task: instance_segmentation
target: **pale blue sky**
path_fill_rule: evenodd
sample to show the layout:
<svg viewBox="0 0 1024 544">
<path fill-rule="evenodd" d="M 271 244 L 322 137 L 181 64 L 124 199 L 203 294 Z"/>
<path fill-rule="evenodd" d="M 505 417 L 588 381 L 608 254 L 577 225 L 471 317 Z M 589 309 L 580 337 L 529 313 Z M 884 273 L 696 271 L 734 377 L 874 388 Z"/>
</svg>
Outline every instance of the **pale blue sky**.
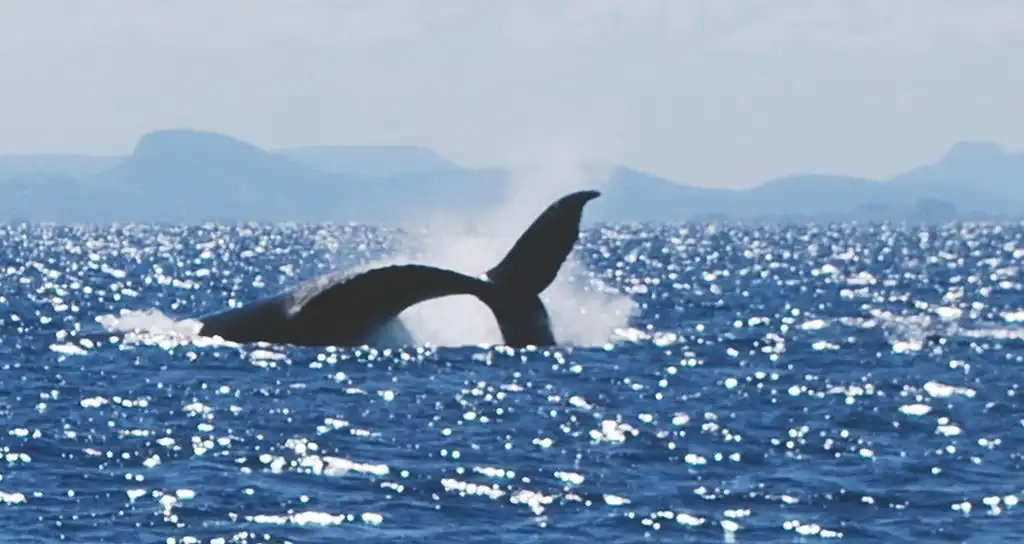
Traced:
<svg viewBox="0 0 1024 544">
<path fill-rule="evenodd" d="M 527 160 L 553 153 L 587 159 L 617 161 L 683 182 L 713 186 L 748 186 L 774 176 L 813 171 L 884 177 L 935 159 L 958 139 L 996 140 L 1012 151 L 1024 149 L 1024 0 L 358 0 L 0 0 L 0 153 L 47 152 L 128 153 L 141 133 L 159 128 L 188 127 L 222 132 L 264 147 L 322 144 L 408 143 L 430 147 L 460 163 L 473 166 Z"/>
</svg>

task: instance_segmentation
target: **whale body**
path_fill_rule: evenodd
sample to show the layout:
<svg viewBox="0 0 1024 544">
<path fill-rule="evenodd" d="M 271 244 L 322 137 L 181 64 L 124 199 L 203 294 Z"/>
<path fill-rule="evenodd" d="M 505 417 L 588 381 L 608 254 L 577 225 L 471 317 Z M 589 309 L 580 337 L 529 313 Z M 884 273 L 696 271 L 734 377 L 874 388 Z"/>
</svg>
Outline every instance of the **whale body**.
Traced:
<svg viewBox="0 0 1024 544">
<path fill-rule="evenodd" d="M 358 272 L 338 272 L 320 276 L 274 296 L 198 318 L 202 325 L 199 334 L 241 343 L 258 342 L 312 346 L 412 345 L 415 339 L 398 316 L 405 310 L 421 302 L 452 295 L 473 295 L 490 309 L 496 320 L 505 344 L 511 347 L 556 345 L 548 312 L 539 296 L 554 280 L 578 239 L 581 217 L 586 203 L 600 195 L 599 191 L 587 190 L 568 194 L 549 205 L 520 236 L 500 262 L 479 278 L 448 269 L 419 264 L 385 266 Z"/>
</svg>

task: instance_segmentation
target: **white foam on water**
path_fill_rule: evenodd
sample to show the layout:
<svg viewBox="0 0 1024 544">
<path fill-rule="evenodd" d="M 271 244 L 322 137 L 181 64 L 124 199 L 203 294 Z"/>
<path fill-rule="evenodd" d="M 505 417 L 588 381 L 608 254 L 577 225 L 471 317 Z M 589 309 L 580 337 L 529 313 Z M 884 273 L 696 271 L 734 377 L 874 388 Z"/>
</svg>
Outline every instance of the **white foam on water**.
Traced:
<svg viewBox="0 0 1024 544">
<path fill-rule="evenodd" d="M 559 198 L 574 191 L 600 188 L 608 181 L 587 176 L 580 164 L 566 154 L 549 154 L 538 166 L 512 170 L 505 201 L 483 218 L 471 212 L 461 217 L 448 216 L 431 220 L 412 241 L 417 255 L 400 255 L 373 263 L 372 266 L 412 262 L 434 265 L 472 275 L 482 274 L 500 261 L 522 233 L 545 208 Z M 616 330 L 626 328 L 637 304 L 627 295 L 613 292 L 589 274 L 575 252 L 566 261 L 555 280 L 541 296 L 547 306 L 556 338 L 561 343 L 577 345 L 604 345 L 613 339 Z M 400 316 L 419 341 L 435 345 L 501 344 L 502 338 L 494 317 L 483 303 L 471 296 L 451 296 L 425 302 L 408 309 Z"/>
</svg>

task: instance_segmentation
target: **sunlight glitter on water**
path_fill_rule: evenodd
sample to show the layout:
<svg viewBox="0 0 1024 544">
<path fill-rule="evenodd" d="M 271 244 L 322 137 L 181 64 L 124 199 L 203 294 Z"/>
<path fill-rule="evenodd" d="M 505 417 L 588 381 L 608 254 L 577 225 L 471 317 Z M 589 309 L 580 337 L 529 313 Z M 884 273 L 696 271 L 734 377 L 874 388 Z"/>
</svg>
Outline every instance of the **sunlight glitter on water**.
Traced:
<svg viewBox="0 0 1024 544">
<path fill-rule="evenodd" d="M 259 296 L 338 265 L 339 251 L 318 254 L 305 242 L 332 230 L 300 227 L 53 229 L 7 237 L 11 258 L 3 266 L 0 414 L 10 422 L 1 439 L 0 501 L 15 524 L 41 534 L 98 540 L 101 529 L 159 541 L 301 540 L 305 534 L 387 540 L 384 531 L 437 530 L 434 540 L 451 539 L 441 528 L 453 520 L 473 534 L 528 538 L 541 528 L 553 539 L 640 538 L 769 541 L 791 538 L 899 541 L 914 533 L 933 540 L 964 540 L 974 535 L 1012 536 L 1019 521 L 1021 455 L 1014 446 L 1024 434 L 1020 410 L 1021 281 L 1013 259 L 1017 231 L 980 226 L 931 232 L 926 243 L 912 227 L 795 226 L 791 228 L 618 227 L 586 231 L 578 259 L 605 285 L 633 295 L 639 315 L 589 345 L 529 350 L 485 346 L 327 349 L 232 344 L 194 337 L 181 319 Z M 337 228 L 336 237 L 379 249 L 388 244 L 357 229 Z M 382 257 L 369 251 L 349 258 L 364 265 Z"/>
</svg>

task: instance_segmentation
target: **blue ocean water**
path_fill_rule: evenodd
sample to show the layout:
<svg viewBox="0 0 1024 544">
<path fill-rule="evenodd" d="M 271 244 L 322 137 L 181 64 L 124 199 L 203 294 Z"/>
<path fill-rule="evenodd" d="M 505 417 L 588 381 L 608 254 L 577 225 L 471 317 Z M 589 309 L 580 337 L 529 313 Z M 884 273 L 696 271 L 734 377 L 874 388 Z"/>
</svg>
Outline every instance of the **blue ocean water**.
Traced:
<svg viewBox="0 0 1024 544">
<path fill-rule="evenodd" d="M 875 226 L 843 224 L 818 226 L 628 225 L 587 229 L 572 262 L 548 296 L 557 331 L 568 344 L 554 349 L 514 350 L 484 345 L 494 326 L 472 301 L 438 301 L 408 316 L 427 345 L 394 350 L 239 345 L 195 337 L 182 319 L 269 294 L 333 268 L 360 266 L 449 247 L 440 261 L 487 255 L 459 265 L 486 267 L 502 248 L 482 252 L 476 243 L 411 243 L 397 231 L 343 226 L 9 226 L 0 231 L 0 419 L 0 534 L 10 542 L 634 542 L 805 542 L 836 539 L 857 542 L 1015 542 L 1022 531 L 1024 416 L 1024 297 L 1019 266 L 1024 254 L 1022 225 Z"/>
</svg>

